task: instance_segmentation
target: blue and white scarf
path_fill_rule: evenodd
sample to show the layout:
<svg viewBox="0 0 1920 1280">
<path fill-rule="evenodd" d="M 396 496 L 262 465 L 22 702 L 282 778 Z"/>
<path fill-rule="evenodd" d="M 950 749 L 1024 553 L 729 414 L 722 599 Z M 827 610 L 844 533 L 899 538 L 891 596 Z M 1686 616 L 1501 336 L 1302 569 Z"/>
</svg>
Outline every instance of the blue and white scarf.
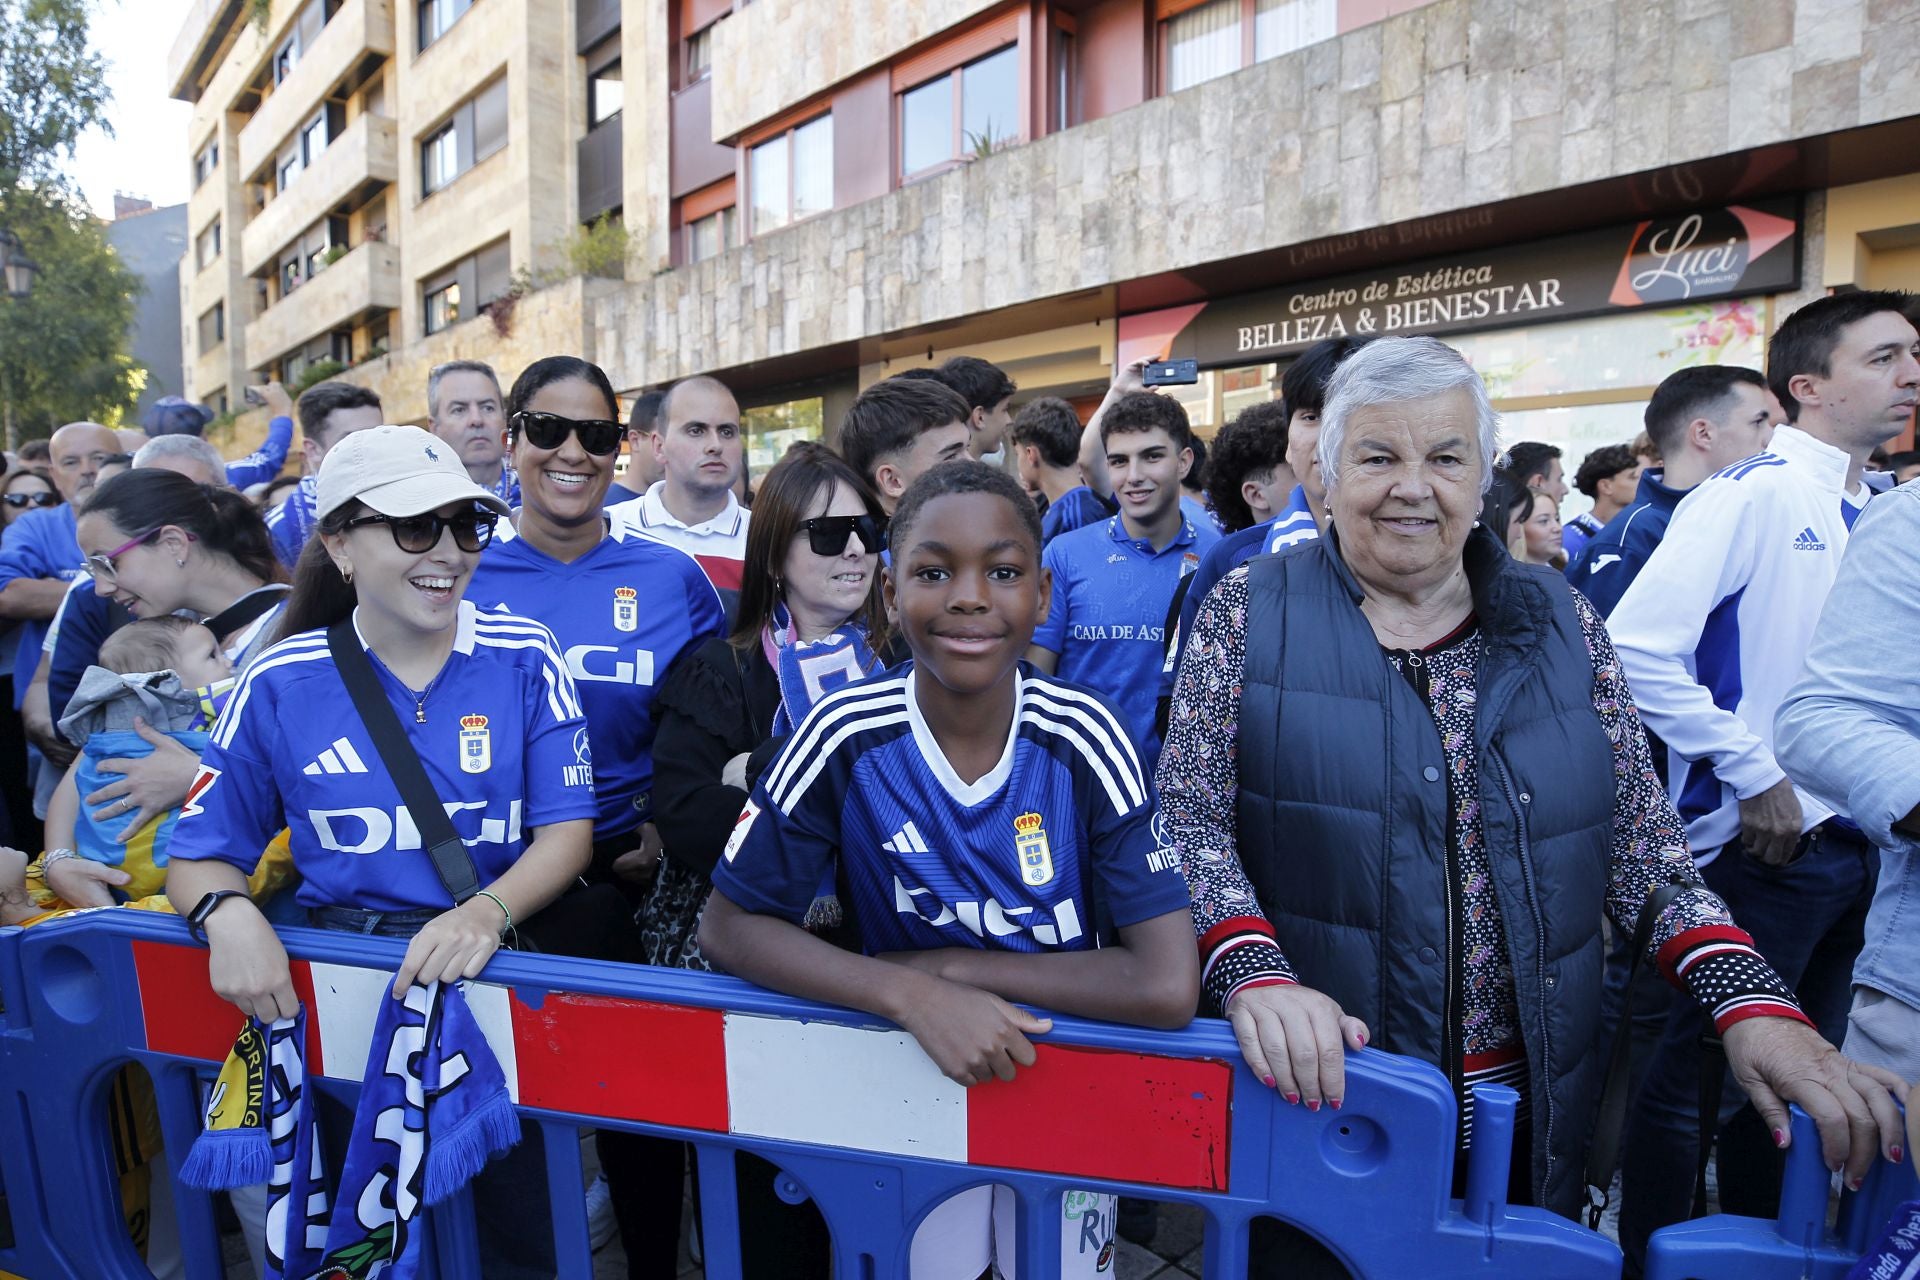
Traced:
<svg viewBox="0 0 1920 1280">
<path fill-rule="evenodd" d="M 215 1190 L 268 1182 L 267 1246 L 268 1280 L 299 1280 L 319 1276 L 349 1280 L 411 1280 L 420 1268 L 419 1209 L 450 1197 L 493 1157 L 517 1142 L 521 1134 L 502 1071 L 457 987 L 413 984 L 403 999 L 382 998 L 340 1184 L 340 1214 L 330 1213 L 323 1166 L 304 1075 L 305 1012 L 265 1027 L 254 1019 L 243 1029 L 209 1103 L 206 1128 L 181 1169 L 182 1182 Z"/>
<path fill-rule="evenodd" d="M 1920 1275 L 1920 1201 L 1909 1201 L 1898 1208 L 1880 1237 L 1861 1257 L 1849 1274 L 1849 1280 L 1916 1280 Z"/>
<path fill-rule="evenodd" d="M 774 737 L 789 735 L 817 702 L 828 693 L 864 678 L 879 666 L 863 626 L 851 619 L 831 634 L 812 641 L 801 640 L 785 603 L 777 603 L 771 620 L 762 633 L 763 650 L 778 679 L 782 700 L 773 724 Z"/>
</svg>

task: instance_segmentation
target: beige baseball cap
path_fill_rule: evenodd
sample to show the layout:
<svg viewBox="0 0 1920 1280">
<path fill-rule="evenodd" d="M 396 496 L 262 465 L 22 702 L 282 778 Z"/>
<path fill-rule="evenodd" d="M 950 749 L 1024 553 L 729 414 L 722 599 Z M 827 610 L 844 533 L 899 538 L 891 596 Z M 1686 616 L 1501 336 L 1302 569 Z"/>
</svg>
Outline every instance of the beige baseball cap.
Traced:
<svg viewBox="0 0 1920 1280">
<path fill-rule="evenodd" d="M 474 502 L 508 516 L 510 509 L 505 500 L 472 481 L 451 446 L 425 430 L 410 426 L 382 425 L 350 433 L 326 453 L 317 477 L 315 516 L 319 520 L 354 498 L 380 514 L 401 517 L 423 514 L 454 502 Z"/>
</svg>

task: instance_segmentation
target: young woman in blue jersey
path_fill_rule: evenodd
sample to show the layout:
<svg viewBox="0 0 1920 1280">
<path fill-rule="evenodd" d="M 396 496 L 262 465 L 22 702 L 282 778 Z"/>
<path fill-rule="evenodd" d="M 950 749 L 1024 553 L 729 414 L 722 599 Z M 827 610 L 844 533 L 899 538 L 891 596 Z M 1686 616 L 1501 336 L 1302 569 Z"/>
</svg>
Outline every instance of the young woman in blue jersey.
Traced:
<svg viewBox="0 0 1920 1280">
<path fill-rule="evenodd" d="M 450 447 L 417 427 L 380 426 L 353 433 L 327 453 L 316 486 L 317 535 L 303 551 L 278 642 L 254 661 L 216 724 L 170 846 L 169 898 L 210 946 L 210 981 L 217 994 L 265 1021 L 292 1015 L 298 1007 L 285 950 L 266 918 L 238 891 L 272 835 L 287 826 L 294 865 L 303 878 L 297 897 L 319 928 L 411 938 L 393 986 L 398 995 L 411 983 L 476 977 L 507 935 L 557 899 L 588 864 L 595 810 L 584 714 L 551 632 L 534 620 L 477 609 L 463 595 L 505 503 L 470 480 Z M 329 654 L 328 629 L 348 619 L 430 782 L 473 858 L 482 892 L 455 906 Z M 517 1279 L 554 1273 L 539 1134 L 537 1130 L 474 1183 L 486 1276 Z"/>
<path fill-rule="evenodd" d="M 556 356 L 538 360 L 518 376 L 507 399 L 511 467 L 520 480 L 522 506 L 502 524 L 476 570 L 467 596 L 482 609 L 500 608 L 540 620 L 554 631 L 579 690 L 597 750 L 595 784 L 598 807 L 590 879 L 619 883 L 636 903 L 658 862 L 662 842 L 652 820 L 654 705 L 657 687 L 679 658 L 725 628 L 719 597 L 695 560 L 673 547 L 611 527 L 602 510 L 623 432 L 612 387 L 599 367 L 574 357 Z"/>
<path fill-rule="evenodd" d="M 697 562 L 678 549 L 611 526 L 602 509 L 623 433 L 613 389 L 599 367 L 574 357 L 556 356 L 537 360 L 518 377 L 507 398 L 508 438 L 522 505 L 498 528 L 495 540 L 481 558 L 467 596 L 484 611 L 499 608 L 539 619 L 554 631 L 580 694 L 593 737 L 597 807 L 589 880 L 618 887 L 629 901 L 608 941 L 592 958 L 637 962 L 643 958 L 633 912 L 658 866 L 662 843 L 652 820 L 654 704 L 657 685 L 682 654 L 724 630 L 720 597 Z M 601 1130 L 596 1141 L 633 1280 L 671 1280 L 676 1271 L 686 1144 L 676 1141 Z"/>
<path fill-rule="evenodd" d="M 110 609 L 118 607 L 121 619 L 190 614 L 208 623 L 238 674 L 269 645 L 288 592 L 261 517 L 236 490 L 199 484 L 172 470 L 147 466 L 98 484 L 77 522 L 77 539 L 92 580 L 93 600 L 72 600 L 62 609 L 55 659 L 65 652 L 80 664 L 70 682 L 61 682 L 52 712 L 59 721 L 80 673 L 97 658 L 100 645 L 116 624 Z M 149 755 L 105 761 L 103 771 L 121 777 L 83 797 L 96 819 L 126 838 L 184 801 L 199 762 L 191 750 L 142 721 L 139 733 L 153 748 Z"/>
<path fill-rule="evenodd" d="M 1187 890 L 1177 859 L 1160 838 L 1155 798 L 1122 722 L 1105 700 L 1020 662 L 1050 599 L 1036 512 L 1010 475 L 967 461 L 930 470 L 903 495 L 890 530 L 886 596 L 913 656 L 907 665 L 823 697 L 758 784 L 717 869 L 699 939 L 715 966 L 776 989 L 885 1016 L 909 1031 L 946 1076 L 966 1086 L 1006 1078 L 1036 1059 L 1030 1039 L 1052 1026 L 1008 1002 L 1023 1000 L 1077 1015 L 1161 1027 L 1182 1027 L 1193 1017 L 1199 984 Z M 977 1275 L 993 1251 L 980 1204 L 955 1199 L 927 1219 L 912 1248 L 917 1277 Z M 863 955 L 837 948 L 801 927 L 824 875 L 835 874 Z M 1076 1258 L 1079 1232 L 1063 1232 L 1062 1271 L 1094 1273 L 1099 1253 Z M 1111 1202 L 1099 1207 L 1111 1240 Z"/>
</svg>

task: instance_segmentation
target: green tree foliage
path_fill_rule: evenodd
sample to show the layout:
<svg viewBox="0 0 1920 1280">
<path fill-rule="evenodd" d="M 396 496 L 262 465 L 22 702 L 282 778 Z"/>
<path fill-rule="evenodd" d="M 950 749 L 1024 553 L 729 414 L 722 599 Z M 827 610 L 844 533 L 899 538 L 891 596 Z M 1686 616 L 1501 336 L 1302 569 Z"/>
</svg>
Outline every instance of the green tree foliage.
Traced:
<svg viewBox="0 0 1920 1280">
<path fill-rule="evenodd" d="M 0 209 L 18 188 L 62 184 L 58 166 L 62 158 L 71 158 L 78 139 L 90 127 L 108 128 L 104 113 L 109 99 L 104 58 L 88 48 L 88 6 L 85 0 L 0 0 Z"/>
<path fill-rule="evenodd" d="M 127 335 L 142 285 L 110 247 L 102 224 L 57 189 L 15 190 L 7 204 L 6 223 L 41 270 L 30 296 L 0 301 L 0 389 L 10 398 L 20 440 L 46 435 L 67 421 L 88 419 L 116 426 L 130 412 L 145 379 L 145 371 L 127 355 Z"/>
<path fill-rule="evenodd" d="M 41 268 L 31 294 L 23 299 L 0 298 L 0 392 L 9 400 L 21 439 L 46 434 L 64 422 L 88 417 L 112 425 L 130 411 L 146 374 L 127 354 L 127 335 L 141 283 L 114 254 L 101 224 L 88 214 L 61 168 L 87 129 L 110 130 L 105 114 L 110 97 L 104 59 L 88 46 L 89 0 L 0 0 L 0 225 L 18 237 L 23 253 Z"/>
</svg>

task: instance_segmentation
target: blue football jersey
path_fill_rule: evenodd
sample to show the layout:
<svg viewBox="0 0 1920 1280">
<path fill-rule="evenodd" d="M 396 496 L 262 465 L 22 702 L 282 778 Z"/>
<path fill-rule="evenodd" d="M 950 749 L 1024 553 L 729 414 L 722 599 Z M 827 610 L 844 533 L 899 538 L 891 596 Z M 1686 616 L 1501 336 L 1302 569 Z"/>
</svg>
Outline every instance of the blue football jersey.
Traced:
<svg viewBox="0 0 1920 1280">
<path fill-rule="evenodd" d="M 1101 933 L 1189 907 L 1188 889 L 1136 750 L 1110 705 L 1097 695 L 1023 666 L 1009 739 L 996 767 L 969 785 L 955 774 L 918 710 L 912 662 L 831 694 L 816 705 L 756 787 L 713 878 L 715 886 L 743 908 L 798 923 L 836 863 L 848 913 L 868 954 L 956 946 L 1019 951 L 1085 950 L 1107 940 Z"/>
<path fill-rule="evenodd" d="M 553 631 L 582 701 L 596 750 L 597 840 L 629 835 L 651 816 L 652 747 L 655 730 L 652 709 L 655 691 L 675 661 L 707 638 L 721 634 L 724 626 L 719 596 L 696 561 L 677 548 L 616 528 L 590 551 L 568 564 L 539 551 L 502 521 L 476 569 L 465 596 L 483 610 L 500 609 L 538 620 Z"/>
<path fill-rule="evenodd" d="M 1042 559 L 1052 576 L 1052 603 L 1047 620 L 1036 629 L 1034 643 L 1059 655 L 1055 673 L 1062 679 L 1094 689 L 1117 704 L 1127 729 L 1141 749 L 1150 775 L 1160 748 L 1153 727 L 1164 653 L 1165 622 L 1180 580 L 1197 569 L 1203 556 L 1220 537 L 1213 527 L 1184 520 L 1180 534 L 1161 550 L 1129 535 L 1121 515 L 1066 534 L 1046 546 Z"/>
<path fill-rule="evenodd" d="M 172 860 L 219 859 L 250 873 L 270 839 L 286 826 L 294 864 L 303 877 L 297 899 L 306 906 L 340 905 L 384 912 L 452 906 L 416 828 L 332 662 L 324 630 L 292 636 L 267 650 L 249 666 L 218 720 L 180 813 L 169 854 Z M 592 758 L 585 717 L 551 632 L 536 620 L 482 611 L 461 602 L 452 652 L 417 709 L 415 696 L 373 655 L 375 673 L 485 886 L 511 867 L 526 847 L 528 829 L 595 816 Z"/>
</svg>

